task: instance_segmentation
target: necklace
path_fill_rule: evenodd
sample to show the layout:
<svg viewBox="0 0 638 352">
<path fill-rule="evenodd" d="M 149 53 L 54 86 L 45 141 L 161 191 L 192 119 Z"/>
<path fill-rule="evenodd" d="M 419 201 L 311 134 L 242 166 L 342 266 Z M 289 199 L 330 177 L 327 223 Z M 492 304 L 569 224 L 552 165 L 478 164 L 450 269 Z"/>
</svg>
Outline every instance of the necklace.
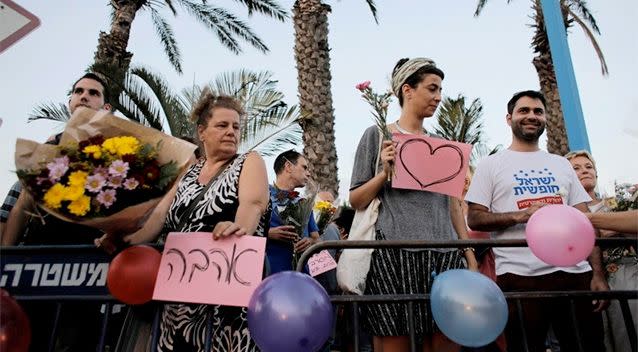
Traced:
<svg viewBox="0 0 638 352">
<path fill-rule="evenodd" d="M 397 120 L 396 122 L 395 120 L 395 125 L 398 131 L 402 133 L 403 134 L 416 134 L 411 132 L 410 132 L 402 128 L 399 124 L 399 120 Z M 424 134 L 427 135 L 428 135 L 428 132 L 424 129 L 426 128 L 422 128 Z"/>
</svg>

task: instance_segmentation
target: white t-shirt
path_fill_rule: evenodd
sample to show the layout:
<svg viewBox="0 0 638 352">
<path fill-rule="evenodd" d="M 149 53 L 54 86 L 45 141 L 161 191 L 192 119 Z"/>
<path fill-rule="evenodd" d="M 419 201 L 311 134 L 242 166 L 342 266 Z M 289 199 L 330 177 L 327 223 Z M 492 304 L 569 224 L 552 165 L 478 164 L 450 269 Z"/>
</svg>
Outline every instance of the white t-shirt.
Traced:
<svg viewBox="0 0 638 352">
<path fill-rule="evenodd" d="M 592 201 L 580 183 L 577 176 L 568 160 L 560 156 L 541 151 L 531 152 L 520 152 L 509 150 L 504 150 L 484 159 L 478 166 L 465 199 L 467 201 L 485 206 L 493 213 L 502 213 L 522 210 L 534 202 L 544 202 L 550 204 L 566 204 L 572 206 L 577 204 Z M 496 274 L 512 273 L 523 276 L 538 276 L 561 270 L 572 273 L 590 272 L 591 268 L 586 260 L 570 267 L 556 267 L 545 263 L 536 257 L 528 247 L 509 248 L 505 247 L 493 247 L 496 261 Z M 506 229 L 492 232 L 492 239 L 525 239 L 525 224 L 518 224 Z"/>
</svg>

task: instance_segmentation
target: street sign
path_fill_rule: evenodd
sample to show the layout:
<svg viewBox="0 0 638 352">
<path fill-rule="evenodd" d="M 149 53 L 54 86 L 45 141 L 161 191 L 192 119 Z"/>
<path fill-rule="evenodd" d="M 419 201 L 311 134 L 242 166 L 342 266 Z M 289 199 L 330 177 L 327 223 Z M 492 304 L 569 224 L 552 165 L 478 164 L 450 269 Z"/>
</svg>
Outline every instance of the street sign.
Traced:
<svg viewBox="0 0 638 352">
<path fill-rule="evenodd" d="M 32 31 L 40 25 L 40 21 L 37 17 L 14 2 L 10 0 L 0 0 L 0 53 L 4 52 L 9 47 Z"/>
</svg>

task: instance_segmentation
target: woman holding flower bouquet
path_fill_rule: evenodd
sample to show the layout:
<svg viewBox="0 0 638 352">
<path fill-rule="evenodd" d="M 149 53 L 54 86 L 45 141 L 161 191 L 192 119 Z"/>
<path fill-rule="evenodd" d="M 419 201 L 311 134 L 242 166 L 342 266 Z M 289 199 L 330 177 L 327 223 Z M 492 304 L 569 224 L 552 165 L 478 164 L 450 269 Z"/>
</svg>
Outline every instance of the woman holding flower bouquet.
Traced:
<svg viewBox="0 0 638 352">
<path fill-rule="evenodd" d="M 126 237 L 125 241 L 132 244 L 153 241 L 170 232 L 211 232 L 214 238 L 233 235 L 246 235 L 265 236 L 270 216 L 267 173 L 263 159 L 255 152 L 237 155 L 240 132 L 240 118 L 243 113 L 241 105 L 231 97 L 214 95 L 205 89 L 191 114 L 191 118 L 197 125 L 198 135 L 203 147 L 204 157 L 188 169 L 173 189 L 163 199 L 142 229 Z M 161 316 L 159 344 L 158 349 L 162 351 L 204 351 L 207 317 L 211 318 L 213 351 L 227 351 L 231 350 L 258 351 L 250 336 L 246 318 L 247 308 L 190 304 L 165 304 Z M 123 349 L 136 351 L 136 337 L 132 336 L 131 342 Z"/>
<path fill-rule="evenodd" d="M 376 240 L 454 240 L 458 238 L 467 238 L 467 232 L 459 202 L 450 200 L 448 196 L 425 191 L 393 189 L 389 180 L 396 154 L 395 146 L 386 131 L 379 131 L 381 126 L 393 133 L 433 136 L 422 127 L 424 119 L 433 116 L 441 99 L 441 85 L 444 75 L 432 60 L 426 58 L 400 59 L 392 72 L 392 91 L 397 97 L 402 110 L 399 119 L 386 126 L 385 111 L 376 111 L 377 124 L 366 130 L 358 145 L 351 181 L 350 202 L 355 209 L 363 209 L 377 196 L 381 203 L 376 224 Z M 468 250 L 462 253 L 455 249 L 414 250 L 410 249 L 380 249 L 373 252 L 364 294 L 422 294 L 430 291 L 433 281 L 432 272 L 440 273 L 446 270 L 465 267 L 463 255 L 471 270 L 477 270 L 477 264 L 472 251 Z M 374 337 L 375 350 L 387 351 L 405 351 L 409 349 L 407 304 L 386 304 L 364 305 L 362 309 L 364 324 Z M 458 346 L 443 336 L 437 329 L 429 308 L 420 302 L 414 306 L 415 327 L 418 340 L 422 343 L 424 351 L 439 351 L 458 350 Z M 381 132 L 387 137 L 379 144 Z M 376 104 L 382 109 L 387 109 L 387 104 Z M 380 152 L 379 165 L 374 165 Z M 360 88 L 364 93 L 368 86 Z"/>
</svg>

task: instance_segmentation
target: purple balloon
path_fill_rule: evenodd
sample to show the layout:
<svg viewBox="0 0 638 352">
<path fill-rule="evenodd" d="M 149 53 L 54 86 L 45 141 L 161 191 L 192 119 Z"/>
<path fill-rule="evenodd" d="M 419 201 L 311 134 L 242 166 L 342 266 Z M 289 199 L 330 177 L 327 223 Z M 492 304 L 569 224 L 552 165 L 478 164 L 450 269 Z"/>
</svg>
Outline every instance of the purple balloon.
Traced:
<svg viewBox="0 0 638 352">
<path fill-rule="evenodd" d="M 333 319 L 333 308 L 328 295 L 324 288 L 315 280 L 308 275 L 293 271 L 285 271 L 273 275 L 267 278 L 255 289 L 248 306 L 248 325 L 251 336 L 263 352 L 315 352 L 319 350 L 329 337 L 332 329 Z"/>
</svg>

